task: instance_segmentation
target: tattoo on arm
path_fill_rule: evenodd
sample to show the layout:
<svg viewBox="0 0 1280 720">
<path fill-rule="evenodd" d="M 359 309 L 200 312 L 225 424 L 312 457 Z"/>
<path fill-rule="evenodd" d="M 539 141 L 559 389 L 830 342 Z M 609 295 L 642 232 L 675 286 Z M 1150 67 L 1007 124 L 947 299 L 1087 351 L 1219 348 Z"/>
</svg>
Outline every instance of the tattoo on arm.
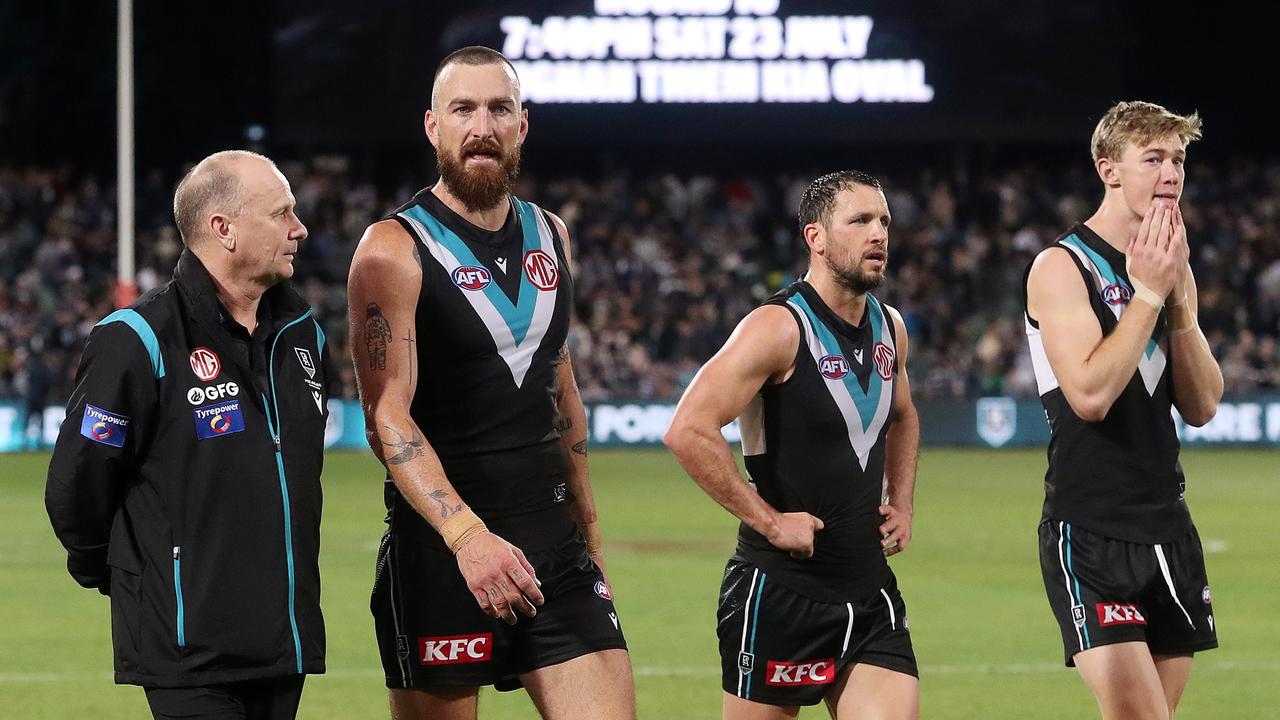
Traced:
<svg viewBox="0 0 1280 720">
<path fill-rule="evenodd" d="M 567 416 L 561 416 L 556 425 L 557 431 L 563 432 L 573 427 L 573 421 Z"/>
<path fill-rule="evenodd" d="M 558 366 L 569 361 L 569 353 L 567 343 L 565 343 L 559 348 L 556 358 L 552 361 L 553 366 Z"/>
<path fill-rule="evenodd" d="M 449 495 L 444 489 L 431 491 L 428 495 L 440 505 L 442 519 L 446 519 L 453 514 L 461 511 L 463 506 L 460 504 L 451 507 L 443 500 Z"/>
<path fill-rule="evenodd" d="M 413 369 L 416 364 L 414 354 L 414 347 L 415 341 L 411 329 L 408 334 L 401 339 L 405 341 L 408 353 L 408 367 L 410 371 L 409 380 L 412 387 L 414 382 L 413 373 Z"/>
<path fill-rule="evenodd" d="M 587 446 L 587 439 L 584 439 L 574 444 L 571 448 L 572 452 L 581 455 L 586 456 L 588 455 Z"/>
<path fill-rule="evenodd" d="M 389 323 L 383 315 L 380 306 L 376 303 L 368 303 L 366 310 L 366 319 L 364 327 L 364 340 L 369 357 L 369 365 L 371 370 L 385 370 L 387 346 L 392 341 L 392 335 Z"/>
<path fill-rule="evenodd" d="M 422 268 L 422 262 L 417 245 L 417 243 L 415 240 L 413 247 L 413 257 L 415 261 L 420 269 Z"/>
<path fill-rule="evenodd" d="M 422 456 L 424 452 L 424 441 L 415 429 L 412 439 L 407 439 L 400 433 L 390 426 L 383 426 L 397 437 L 397 441 L 389 442 L 380 436 L 379 438 L 383 445 L 396 451 L 395 455 L 385 458 L 387 466 L 401 464 Z"/>
</svg>

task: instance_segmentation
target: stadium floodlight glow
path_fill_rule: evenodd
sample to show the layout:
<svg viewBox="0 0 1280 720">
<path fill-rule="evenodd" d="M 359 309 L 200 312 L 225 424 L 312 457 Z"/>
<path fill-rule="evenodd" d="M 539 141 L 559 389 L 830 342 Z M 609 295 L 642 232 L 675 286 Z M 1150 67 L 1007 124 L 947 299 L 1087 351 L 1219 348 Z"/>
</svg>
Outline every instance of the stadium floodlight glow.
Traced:
<svg viewBox="0 0 1280 720">
<path fill-rule="evenodd" d="M 891 103 L 930 103 L 935 91 L 926 81 L 926 64 L 920 59 L 867 58 L 874 20 L 867 16 L 777 16 L 780 0 L 595 0 L 596 16 L 544 17 L 539 23 L 526 16 L 506 16 L 498 24 L 504 36 L 503 51 L 521 75 L 524 100 L 531 103 Z"/>
</svg>

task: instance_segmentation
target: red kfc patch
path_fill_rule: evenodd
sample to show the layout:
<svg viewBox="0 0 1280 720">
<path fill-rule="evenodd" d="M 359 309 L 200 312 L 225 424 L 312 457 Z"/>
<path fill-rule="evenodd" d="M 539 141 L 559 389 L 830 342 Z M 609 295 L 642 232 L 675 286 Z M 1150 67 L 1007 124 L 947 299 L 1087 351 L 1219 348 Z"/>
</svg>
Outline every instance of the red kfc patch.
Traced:
<svg viewBox="0 0 1280 720">
<path fill-rule="evenodd" d="M 1126 624 L 1145 625 L 1146 621 L 1136 605 L 1132 603 L 1097 603 L 1096 608 L 1099 625 L 1103 627 Z"/>
</svg>

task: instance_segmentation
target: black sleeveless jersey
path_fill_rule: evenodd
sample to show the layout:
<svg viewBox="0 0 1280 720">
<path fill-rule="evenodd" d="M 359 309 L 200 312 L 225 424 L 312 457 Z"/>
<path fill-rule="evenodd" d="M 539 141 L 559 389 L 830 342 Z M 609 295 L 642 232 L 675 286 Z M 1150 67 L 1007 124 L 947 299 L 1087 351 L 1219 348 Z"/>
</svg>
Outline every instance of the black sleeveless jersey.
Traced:
<svg viewBox="0 0 1280 720">
<path fill-rule="evenodd" d="M 1155 544 L 1179 539 L 1191 529 L 1191 518 L 1183 496 L 1184 478 L 1179 459 L 1179 444 L 1171 415 L 1172 391 L 1167 313 L 1162 311 L 1134 375 L 1101 422 L 1086 422 L 1078 417 L 1068 403 L 1044 351 L 1039 325 L 1026 311 L 1024 277 L 1024 319 L 1039 392 L 1051 430 L 1043 519 L 1061 520 L 1102 535 L 1138 543 Z M 1134 294 L 1127 274 L 1125 256 L 1080 222 L 1057 240 L 1055 246 L 1066 249 L 1079 270 L 1089 292 L 1091 306 L 1105 337 L 1113 332 Z"/>
<path fill-rule="evenodd" d="M 559 447 L 556 357 L 567 336 L 572 300 L 572 283 L 560 238 L 545 211 L 512 195 L 505 227 L 493 233 L 477 227 L 447 208 L 428 187 L 392 215 L 417 242 L 423 273 L 416 314 L 415 345 L 419 371 L 410 414 L 443 463 L 447 475 L 465 501 L 483 518 L 529 512 L 563 502 L 563 457 Z M 390 348 L 407 346 L 393 337 Z"/>
<path fill-rule="evenodd" d="M 809 559 L 794 559 L 743 523 L 739 531 L 737 553 L 795 591 L 825 602 L 846 602 L 876 593 L 890 575 L 880 544 L 880 507 L 883 491 L 886 445 L 897 375 L 895 328 L 881 304 L 868 293 L 862 322 L 856 327 L 833 313 L 809 284 L 800 280 L 765 302 L 788 308 L 801 328 L 794 373 L 782 383 L 764 385 L 739 418 L 746 469 L 760 496 L 780 512 L 806 511 L 824 521 L 825 528 L 815 534 L 815 554 Z"/>
</svg>

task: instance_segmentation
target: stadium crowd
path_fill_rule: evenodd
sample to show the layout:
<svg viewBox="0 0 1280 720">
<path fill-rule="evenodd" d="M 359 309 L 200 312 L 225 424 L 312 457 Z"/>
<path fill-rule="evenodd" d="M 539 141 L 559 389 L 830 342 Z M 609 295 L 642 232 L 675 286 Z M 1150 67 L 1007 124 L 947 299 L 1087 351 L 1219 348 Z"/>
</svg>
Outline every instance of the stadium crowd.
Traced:
<svg viewBox="0 0 1280 720">
<path fill-rule="evenodd" d="M 569 340 L 584 401 L 676 398 L 701 364 L 719 347 L 739 319 L 764 297 L 803 273 L 807 260 L 795 221 L 795 208 L 812 175 L 737 177 L 613 174 L 597 180 L 524 174 L 516 193 L 561 214 L 571 231 L 575 258 L 576 317 Z M 1099 188 L 1086 163 L 1069 172 L 1028 164 L 986 174 L 919 172 L 883 176 L 892 214 L 889 281 L 876 294 L 902 310 L 912 337 L 911 377 L 916 397 L 1035 396 L 1036 388 L 1023 333 L 1020 287 L 1025 266 L 1037 251 L 1095 207 Z M 0 397 L 36 407 L 65 401 L 84 340 L 94 323 L 113 309 L 116 237 L 114 188 L 70 169 L 0 167 Z M 1183 205 L 1200 295 L 1200 321 L 1224 372 L 1228 396 L 1277 391 L 1280 381 L 1280 162 L 1233 161 L 1190 165 Z M 321 319 L 340 371 L 337 395 L 355 397 L 345 322 L 347 266 L 364 228 L 418 190 L 414 186 L 384 187 L 358 180 L 340 156 L 282 164 L 310 233 L 295 264 L 297 282 Z M 174 178 L 154 171 L 139 180 L 137 192 L 137 279 L 142 292 L 166 282 L 182 247 L 170 217 Z"/>
</svg>

